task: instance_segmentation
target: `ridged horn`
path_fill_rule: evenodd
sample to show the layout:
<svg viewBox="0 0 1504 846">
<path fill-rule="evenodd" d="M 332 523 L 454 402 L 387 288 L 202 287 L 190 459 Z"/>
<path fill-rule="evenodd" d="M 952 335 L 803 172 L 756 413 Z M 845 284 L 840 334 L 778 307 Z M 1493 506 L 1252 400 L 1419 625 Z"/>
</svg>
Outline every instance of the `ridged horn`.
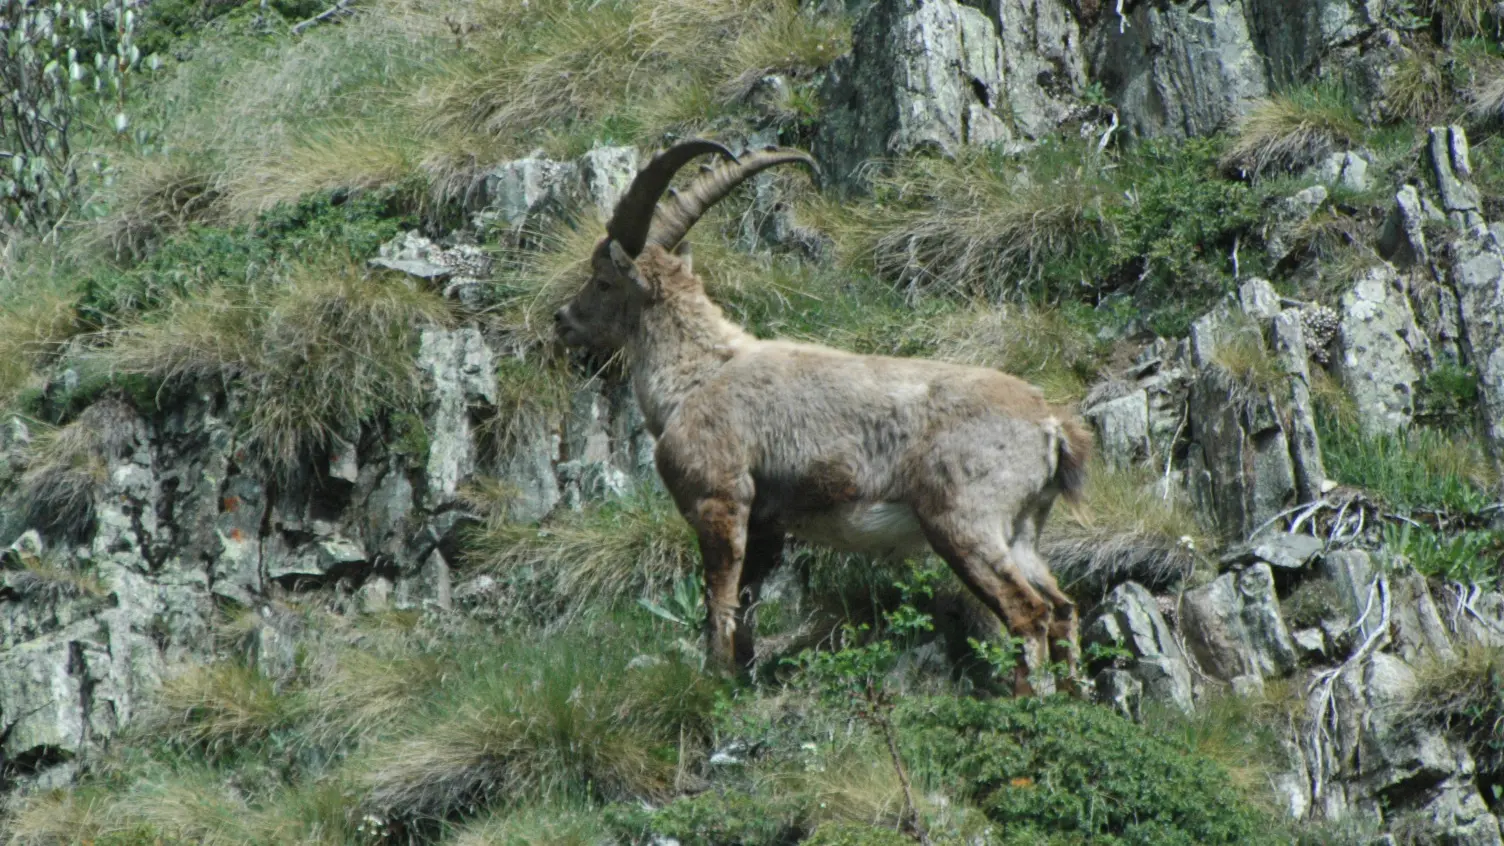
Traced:
<svg viewBox="0 0 1504 846">
<path fill-rule="evenodd" d="M 635 258 L 645 246 L 657 203 L 675 174 L 685 165 L 698 156 L 717 153 L 733 161 L 737 159 L 729 149 L 713 141 L 696 139 L 679 143 L 655 156 L 636 176 L 618 203 L 607 226 L 608 235 L 620 244 L 627 254 Z"/>
<path fill-rule="evenodd" d="M 727 195 L 745 180 L 767 168 L 786 163 L 802 163 L 809 167 L 817 182 L 820 174 L 816 160 L 810 154 L 794 149 L 770 147 L 702 169 L 690 184 L 681 191 L 673 192 L 656 210 L 647 237 L 648 241 L 672 250 L 709 208 Z"/>
</svg>

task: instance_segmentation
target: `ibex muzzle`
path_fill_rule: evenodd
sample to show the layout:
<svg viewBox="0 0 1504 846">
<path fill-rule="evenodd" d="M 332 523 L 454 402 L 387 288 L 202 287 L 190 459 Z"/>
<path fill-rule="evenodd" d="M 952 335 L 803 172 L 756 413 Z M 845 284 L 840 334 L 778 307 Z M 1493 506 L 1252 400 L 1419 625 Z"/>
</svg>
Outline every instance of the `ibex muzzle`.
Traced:
<svg viewBox="0 0 1504 846">
<path fill-rule="evenodd" d="M 816 345 L 758 339 L 726 320 L 694 275 L 682 239 L 704 212 L 750 176 L 777 164 L 815 162 L 803 151 L 770 148 L 736 157 L 715 142 L 691 140 L 660 154 L 641 171 L 618 206 L 592 256 L 591 278 L 555 316 L 559 336 L 566 344 L 626 353 L 635 392 L 656 445 L 657 469 L 683 515 L 697 533 L 704 565 L 709 657 L 724 669 L 749 665 L 754 657 L 752 612 L 763 577 L 779 562 L 786 535 L 846 550 L 896 555 L 931 547 L 1025 645 L 1014 689 L 1031 691 L 1028 673 L 1050 658 L 1075 666 L 1077 613 L 1036 550 L 1039 534 L 1056 497 L 1079 493 L 1092 438 L 1078 420 L 1045 402 L 1037 388 L 999 371 L 927 360 L 857 355 Z M 714 153 L 725 160 L 703 169 L 685 189 L 659 204 L 674 173 L 698 156 Z"/>
</svg>

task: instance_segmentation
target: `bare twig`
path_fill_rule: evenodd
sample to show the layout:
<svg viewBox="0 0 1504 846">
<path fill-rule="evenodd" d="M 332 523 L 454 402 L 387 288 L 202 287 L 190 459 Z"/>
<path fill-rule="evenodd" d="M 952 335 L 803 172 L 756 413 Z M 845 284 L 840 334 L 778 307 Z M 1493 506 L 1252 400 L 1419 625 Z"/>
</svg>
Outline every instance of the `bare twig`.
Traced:
<svg viewBox="0 0 1504 846">
<path fill-rule="evenodd" d="M 339 0 L 334 5 L 317 15 L 294 25 L 291 29 L 292 35 L 300 35 L 304 30 L 313 26 L 333 19 L 338 16 L 345 16 L 354 14 L 354 10 L 350 8 L 351 0 Z"/>
</svg>

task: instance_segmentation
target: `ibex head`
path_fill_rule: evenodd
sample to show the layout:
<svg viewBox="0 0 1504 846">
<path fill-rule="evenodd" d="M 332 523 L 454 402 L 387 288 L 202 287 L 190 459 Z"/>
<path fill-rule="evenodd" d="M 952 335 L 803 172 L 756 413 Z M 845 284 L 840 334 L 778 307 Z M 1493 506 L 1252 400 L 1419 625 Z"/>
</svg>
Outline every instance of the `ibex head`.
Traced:
<svg viewBox="0 0 1504 846">
<path fill-rule="evenodd" d="M 737 157 L 720 144 L 703 139 L 683 142 L 657 155 L 639 172 L 617 205 L 607 227 L 607 235 L 597 245 L 591 256 L 590 277 L 571 300 L 554 314 L 558 337 L 566 344 L 611 352 L 626 344 L 643 307 L 662 295 L 656 280 L 638 266 L 638 259 L 650 244 L 688 259 L 687 245 L 680 244 L 688 231 L 709 208 L 748 178 L 765 169 L 781 163 L 802 162 L 814 169 L 814 159 L 802 151 L 769 148 Z M 714 152 L 727 160 L 715 166 L 707 165 L 682 193 L 668 189 L 669 183 L 678 171 L 696 157 Z M 660 206 L 658 201 L 667 191 L 670 201 Z"/>
</svg>

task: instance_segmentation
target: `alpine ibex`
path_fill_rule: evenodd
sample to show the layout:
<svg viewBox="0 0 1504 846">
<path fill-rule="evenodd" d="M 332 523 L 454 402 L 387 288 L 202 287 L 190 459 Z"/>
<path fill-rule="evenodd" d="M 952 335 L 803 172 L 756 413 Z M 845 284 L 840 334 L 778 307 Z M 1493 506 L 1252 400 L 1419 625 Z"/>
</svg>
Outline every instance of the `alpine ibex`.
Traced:
<svg viewBox="0 0 1504 846">
<path fill-rule="evenodd" d="M 566 345 L 624 352 L 640 407 L 656 443 L 657 471 L 697 536 L 703 560 L 710 658 L 723 669 L 749 665 L 753 657 L 752 605 L 762 580 L 780 559 L 786 534 L 842 550 L 895 554 L 932 548 L 1024 644 L 1014 689 L 1029 692 L 1028 667 L 1041 667 L 1046 655 L 1074 666 L 1077 614 L 1035 548 L 1056 494 L 1074 497 L 1081 489 L 1092 437 L 1078 421 L 1047 403 L 1038 388 L 1000 371 L 928 360 L 859 355 L 811 344 L 758 339 L 726 319 L 692 271 L 684 236 L 705 211 L 753 174 L 783 163 L 816 164 L 802 151 L 769 148 L 737 158 L 719 144 L 696 139 L 659 153 L 636 177 L 618 204 L 591 258 L 591 278 L 555 316 L 557 334 Z M 694 158 L 712 152 L 725 158 L 658 205 L 675 173 Z"/>
</svg>

